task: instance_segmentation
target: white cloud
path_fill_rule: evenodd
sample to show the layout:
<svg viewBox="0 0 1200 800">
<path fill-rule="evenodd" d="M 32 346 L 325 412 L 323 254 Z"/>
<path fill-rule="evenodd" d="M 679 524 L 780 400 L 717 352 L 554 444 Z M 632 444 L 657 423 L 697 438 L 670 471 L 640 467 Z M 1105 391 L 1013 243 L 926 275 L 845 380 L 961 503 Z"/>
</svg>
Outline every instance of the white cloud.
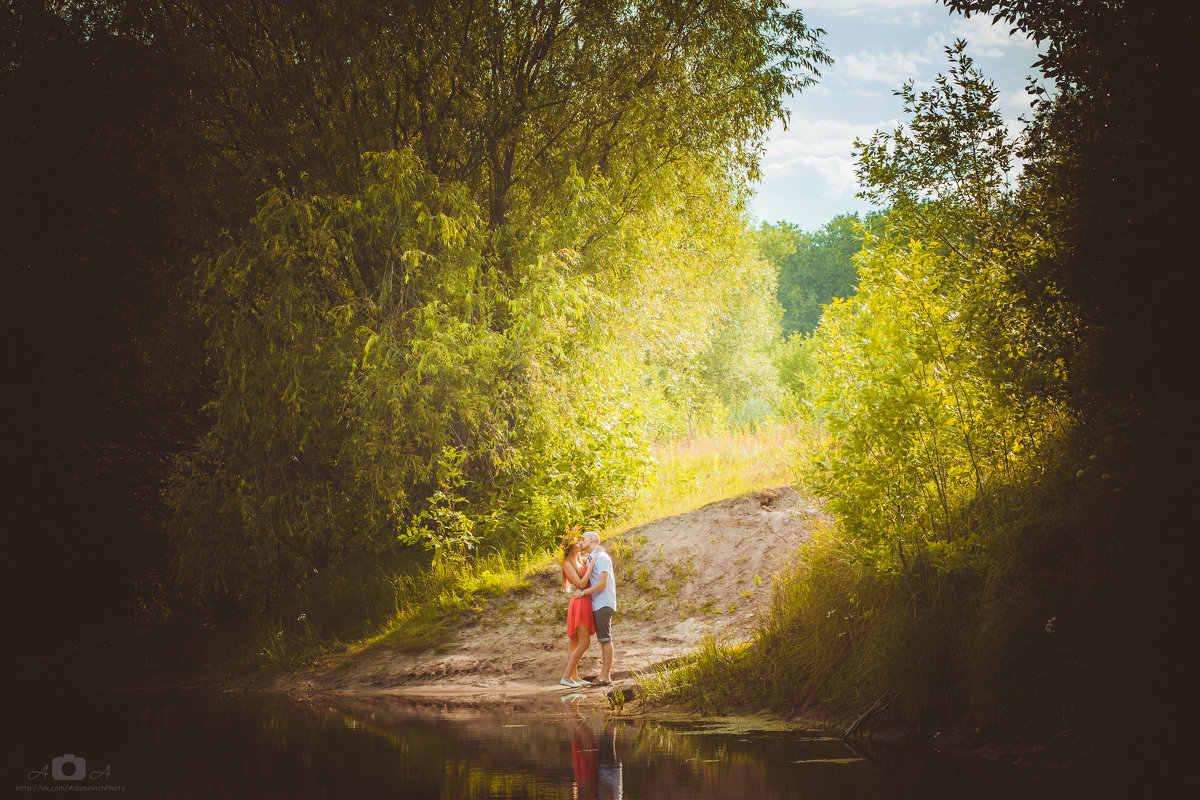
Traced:
<svg viewBox="0 0 1200 800">
<path fill-rule="evenodd" d="M 1003 92 L 1001 92 L 998 98 L 998 104 L 1002 108 L 1015 110 L 1017 113 L 1031 115 L 1032 111 L 1031 104 L 1036 96 L 1022 89 Z"/>
<path fill-rule="evenodd" d="M 789 2 L 789 6 L 803 10 L 824 11 L 848 15 L 857 15 L 870 12 L 889 11 L 904 11 L 921 8 L 927 8 L 933 5 L 933 0 L 800 0 L 796 2 Z"/>
<path fill-rule="evenodd" d="M 821 156 L 832 155 L 849 155 L 855 139 L 868 138 L 877 130 L 893 130 L 900 122 L 894 118 L 866 124 L 856 124 L 836 119 L 802 119 L 789 125 L 786 132 L 779 128 L 773 130 L 770 139 L 771 143 L 768 149 L 768 159 L 778 147 L 778 152 L 787 157 L 800 154 Z"/>
<path fill-rule="evenodd" d="M 929 24 L 929 16 L 926 9 L 921 10 L 906 10 L 896 13 L 884 16 L 878 16 L 874 19 L 880 23 L 900 26 L 917 27 Z"/>
<path fill-rule="evenodd" d="M 914 52 L 903 52 L 896 51 L 889 53 L 863 51 L 838 59 L 836 78 L 847 83 L 866 82 L 879 82 L 895 88 L 907 80 L 914 79 L 921 71 L 921 65 L 930 63 L 932 59 L 925 54 Z"/>
<path fill-rule="evenodd" d="M 806 168 L 814 173 L 820 186 L 815 189 L 820 197 L 835 198 L 853 193 L 857 187 L 853 163 L 848 157 L 834 156 L 799 156 L 785 163 L 768 166 L 768 170 L 780 176 L 794 174 Z"/>
<path fill-rule="evenodd" d="M 934 0 L 788 0 L 789 7 L 806 12 L 815 12 L 824 17 L 849 17 L 861 19 L 868 18 L 872 22 L 891 25 L 917 27 L 929 25 L 934 15 L 932 12 L 946 12 L 945 8 L 936 4 Z"/>
<path fill-rule="evenodd" d="M 815 177 L 817 185 L 812 188 L 824 197 L 836 197 L 852 193 L 857 189 L 853 158 L 853 144 L 856 139 L 869 139 L 877 129 L 892 130 L 898 124 L 895 119 L 869 124 L 854 124 L 832 119 L 803 120 L 790 126 L 786 132 L 778 130 L 771 135 L 762 166 L 765 178 L 777 179 L 807 173 Z"/>
</svg>

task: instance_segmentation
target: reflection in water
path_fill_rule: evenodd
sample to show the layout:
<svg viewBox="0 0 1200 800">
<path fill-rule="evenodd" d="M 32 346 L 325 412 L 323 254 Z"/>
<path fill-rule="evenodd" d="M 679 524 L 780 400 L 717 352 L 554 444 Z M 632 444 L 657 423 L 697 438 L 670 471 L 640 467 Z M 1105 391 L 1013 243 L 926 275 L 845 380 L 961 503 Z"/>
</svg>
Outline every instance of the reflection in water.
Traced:
<svg viewBox="0 0 1200 800">
<path fill-rule="evenodd" d="M 586 696 L 575 694 L 563 698 L 575 714 L 572 724 L 571 741 L 571 760 L 574 773 L 573 799 L 578 800 L 622 800 L 622 765 L 616 754 L 615 722 L 603 717 L 599 742 L 594 734 L 592 721 L 582 714 L 580 707 Z"/>
<path fill-rule="evenodd" d="M 908 748 L 862 756 L 842 742 L 816 733 L 735 731 L 719 733 L 609 716 L 593 697 L 548 695 L 541 703 L 526 701 L 492 709 L 465 708 L 382 695 L 341 697 L 300 706 L 279 697 L 238 694 L 185 694 L 113 693 L 82 695 L 30 692 L 10 719 L 21 735 L 4 779 L 18 785 L 44 785 L 27 791 L 64 790 L 43 767 L 65 754 L 86 761 L 88 774 L 110 769 L 93 782 L 124 787 L 126 797 L 189 798 L 401 797 L 405 800 L 499 798 L 574 800 L 641 798 L 774 798 L 804 800 L 823 798 L 1055 798 L 1099 796 L 1095 786 L 1023 775 Z"/>
</svg>

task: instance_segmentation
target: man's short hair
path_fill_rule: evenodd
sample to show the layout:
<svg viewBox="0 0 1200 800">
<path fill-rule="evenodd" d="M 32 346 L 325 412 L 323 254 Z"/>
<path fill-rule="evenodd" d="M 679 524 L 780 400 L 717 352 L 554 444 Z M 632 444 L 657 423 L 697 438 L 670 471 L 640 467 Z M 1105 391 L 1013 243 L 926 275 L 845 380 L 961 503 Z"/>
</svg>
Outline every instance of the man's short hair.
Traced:
<svg viewBox="0 0 1200 800">
<path fill-rule="evenodd" d="M 595 531 L 587 531 L 582 534 L 582 538 L 588 539 L 594 541 L 599 542 L 599 534 Z"/>
</svg>

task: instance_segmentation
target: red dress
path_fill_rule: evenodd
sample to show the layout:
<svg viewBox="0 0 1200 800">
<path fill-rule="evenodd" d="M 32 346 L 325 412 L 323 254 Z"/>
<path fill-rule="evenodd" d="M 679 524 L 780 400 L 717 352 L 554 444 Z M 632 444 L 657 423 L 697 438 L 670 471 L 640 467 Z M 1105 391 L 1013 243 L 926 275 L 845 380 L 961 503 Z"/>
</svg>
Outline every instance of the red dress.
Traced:
<svg viewBox="0 0 1200 800">
<path fill-rule="evenodd" d="M 568 637 L 573 636 L 577 627 L 581 625 L 585 626 L 591 634 L 595 634 L 595 625 L 590 597 L 571 598 L 568 608 L 567 619 L 567 629 Z"/>
<path fill-rule="evenodd" d="M 571 597 L 567 613 L 567 631 L 568 637 L 572 637 L 579 625 L 585 626 L 592 635 L 596 631 L 591 601 L 589 595 L 578 598 Z"/>
</svg>

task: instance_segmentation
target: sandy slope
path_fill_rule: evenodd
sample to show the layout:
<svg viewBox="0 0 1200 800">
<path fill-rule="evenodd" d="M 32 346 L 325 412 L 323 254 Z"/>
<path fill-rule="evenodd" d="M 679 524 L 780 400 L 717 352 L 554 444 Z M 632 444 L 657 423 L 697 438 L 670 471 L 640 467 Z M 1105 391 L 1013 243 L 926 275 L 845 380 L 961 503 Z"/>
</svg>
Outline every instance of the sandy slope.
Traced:
<svg viewBox="0 0 1200 800">
<path fill-rule="evenodd" d="M 619 686 L 629 682 L 631 673 L 682 655 L 709 630 L 724 638 L 747 636 L 758 610 L 769 600 L 771 580 L 825 517 L 814 501 L 786 487 L 745 495 L 637 527 L 606 540 L 604 545 L 613 557 L 619 608 L 613 624 L 615 655 L 613 677 Z M 531 577 L 532 590 L 493 599 L 482 612 L 461 622 L 453 639 L 432 650 L 415 653 L 379 648 L 335 667 L 287 679 L 281 688 L 298 695 L 357 693 L 380 693 L 483 700 L 563 690 L 558 685 L 566 658 L 565 612 L 568 599 L 561 591 L 557 566 Z M 583 676 L 597 673 L 600 649 L 594 638 L 579 668 Z"/>
</svg>

